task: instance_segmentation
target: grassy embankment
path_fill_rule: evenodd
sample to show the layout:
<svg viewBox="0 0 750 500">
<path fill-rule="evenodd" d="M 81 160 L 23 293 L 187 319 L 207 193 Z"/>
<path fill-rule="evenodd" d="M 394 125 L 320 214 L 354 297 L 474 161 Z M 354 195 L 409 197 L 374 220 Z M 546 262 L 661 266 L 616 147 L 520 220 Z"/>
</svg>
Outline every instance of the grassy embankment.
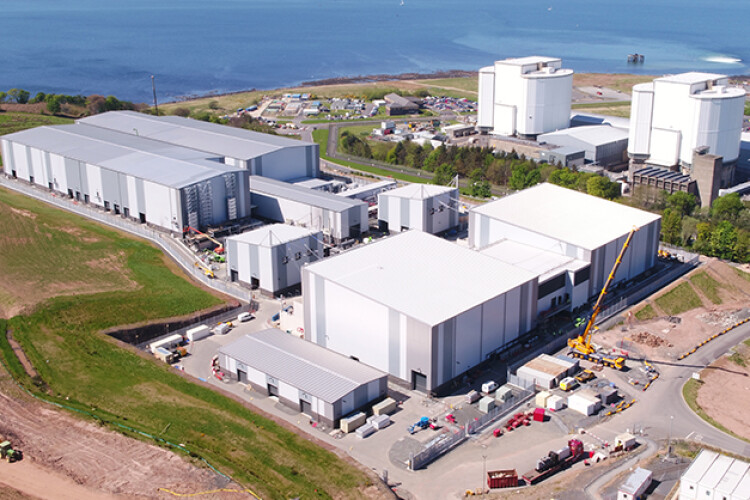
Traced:
<svg viewBox="0 0 750 500">
<path fill-rule="evenodd" d="M 175 374 L 171 368 L 122 347 L 98 331 L 109 327 L 190 313 L 221 303 L 221 299 L 197 287 L 175 273 L 174 268 L 157 248 L 131 237 L 0 188 L 0 271 L 4 277 L 6 299 L 15 293 L 51 290 L 56 294 L 23 315 L 13 317 L 7 322 L 40 376 L 31 381 L 12 352 L 4 335 L 0 335 L 0 353 L 15 378 L 28 388 L 52 400 L 96 414 L 102 420 L 131 426 L 186 447 L 265 498 L 327 498 L 360 497 L 367 476 L 331 453 L 245 408 L 242 404 Z M 99 290 L 104 282 L 111 288 L 91 294 L 88 289 Z"/>
<path fill-rule="evenodd" d="M 658 307 L 668 315 L 674 316 L 701 306 L 702 302 L 700 298 L 687 281 L 683 282 L 668 292 L 654 300 Z"/>
<path fill-rule="evenodd" d="M 0 115 L 0 135 L 8 134 L 35 127 L 47 125 L 55 125 L 70 124 L 74 122 L 73 119 L 47 115 L 33 113 L 17 112 L 2 112 Z"/>
<path fill-rule="evenodd" d="M 347 167 L 356 170 L 376 175 L 389 177 L 406 182 L 419 183 L 431 183 L 430 179 L 392 171 L 373 166 L 344 160 L 335 159 L 327 155 L 327 146 L 329 134 L 329 129 L 318 129 L 313 131 L 313 140 L 320 145 L 320 155 L 321 159 Z"/>
</svg>

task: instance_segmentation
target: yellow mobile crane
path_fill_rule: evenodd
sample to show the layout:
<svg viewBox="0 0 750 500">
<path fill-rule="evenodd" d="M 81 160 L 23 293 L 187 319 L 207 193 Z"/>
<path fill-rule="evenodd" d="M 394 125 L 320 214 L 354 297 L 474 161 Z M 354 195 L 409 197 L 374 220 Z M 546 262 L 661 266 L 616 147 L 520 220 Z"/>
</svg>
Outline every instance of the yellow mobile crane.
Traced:
<svg viewBox="0 0 750 500">
<path fill-rule="evenodd" d="M 591 339 L 595 321 L 602 308 L 602 304 L 609 288 L 622 261 L 622 259 L 634 235 L 638 228 L 634 227 L 628 235 L 611 271 L 593 308 L 592 314 L 583 332 L 577 337 L 568 340 L 568 345 L 570 348 L 569 355 L 575 357 L 587 360 L 620 370 L 624 368 L 626 360 L 622 357 L 609 357 L 605 355 L 597 354 L 596 349 L 591 344 Z"/>
</svg>

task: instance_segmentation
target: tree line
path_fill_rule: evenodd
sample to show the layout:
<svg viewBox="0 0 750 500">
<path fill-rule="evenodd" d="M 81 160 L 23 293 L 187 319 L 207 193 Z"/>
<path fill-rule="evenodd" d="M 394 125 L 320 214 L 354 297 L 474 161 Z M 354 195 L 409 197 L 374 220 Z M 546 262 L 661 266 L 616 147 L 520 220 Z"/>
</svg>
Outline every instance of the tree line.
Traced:
<svg viewBox="0 0 750 500">
<path fill-rule="evenodd" d="M 88 96 L 59 94 L 38 92 L 33 98 L 28 90 L 14 88 L 5 92 L 0 90 L 0 103 L 34 104 L 45 103 L 47 112 L 54 114 L 71 111 L 71 107 L 81 108 L 91 115 L 108 111 L 125 110 L 142 110 L 146 105 L 139 105 L 128 101 L 120 100 L 111 95 L 106 97 L 96 94 Z"/>
</svg>

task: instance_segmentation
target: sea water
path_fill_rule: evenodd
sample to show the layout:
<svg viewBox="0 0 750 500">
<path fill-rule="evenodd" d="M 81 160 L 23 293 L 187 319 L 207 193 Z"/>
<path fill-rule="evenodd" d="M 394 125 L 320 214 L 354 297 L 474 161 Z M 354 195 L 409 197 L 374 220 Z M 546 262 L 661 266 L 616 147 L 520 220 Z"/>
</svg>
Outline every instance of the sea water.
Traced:
<svg viewBox="0 0 750 500">
<path fill-rule="evenodd" d="M 565 66 L 580 72 L 624 72 L 654 75 L 695 70 L 739 75 L 749 73 L 750 45 L 746 43 L 750 10 L 749 0 L 627 0 L 460 0 L 79 0 L 0 0 L 0 91 L 15 87 L 37 92 L 114 95 L 126 100 L 151 101 L 151 75 L 154 75 L 159 100 L 173 100 L 181 96 L 284 86 L 317 79 L 385 73 L 428 72 L 452 69 L 474 70 L 506 57 L 537 55 L 562 57 Z M 644 64 L 627 64 L 627 55 L 635 52 L 646 55 Z"/>
</svg>

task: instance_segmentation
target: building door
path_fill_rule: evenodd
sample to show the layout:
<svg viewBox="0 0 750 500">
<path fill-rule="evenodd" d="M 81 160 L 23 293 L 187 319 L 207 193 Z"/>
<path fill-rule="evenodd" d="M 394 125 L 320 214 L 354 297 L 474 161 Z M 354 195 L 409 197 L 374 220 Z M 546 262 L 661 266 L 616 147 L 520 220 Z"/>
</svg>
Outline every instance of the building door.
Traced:
<svg viewBox="0 0 750 500">
<path fill-rule="evenodd" d="M 146 219 L 146 214 L 144 213 L 139 213 L 139 219 L 141 224 L 145 224 L 147 222 Z"/>
<path fill-rule="evenodd" d="M 415 371 L 412 371 L 412 389 L 422 392 L 427 392 L 427 382 L 426 375 L 419 373 Z"/>
<path fill-rule="evenodd" d="M 242 383 L 246 384 L 248 381 L 246 372 L 238 369 L 237 371 L 238 379 L 239 382 Z"/>
<path fill-rule="evenodd" d="M 313 416 L 311 403 L 303 400 L 300 401 L 301 405 L 301 413 L 302 413 L 312 418 Z"/>
<path fill-rule="evenodd" d="M 271 396 L 279 396 L 279 391 L 277 386 L 270 384 L 267 385 L 268 391 L 268 395 Z"/>
</svg>

